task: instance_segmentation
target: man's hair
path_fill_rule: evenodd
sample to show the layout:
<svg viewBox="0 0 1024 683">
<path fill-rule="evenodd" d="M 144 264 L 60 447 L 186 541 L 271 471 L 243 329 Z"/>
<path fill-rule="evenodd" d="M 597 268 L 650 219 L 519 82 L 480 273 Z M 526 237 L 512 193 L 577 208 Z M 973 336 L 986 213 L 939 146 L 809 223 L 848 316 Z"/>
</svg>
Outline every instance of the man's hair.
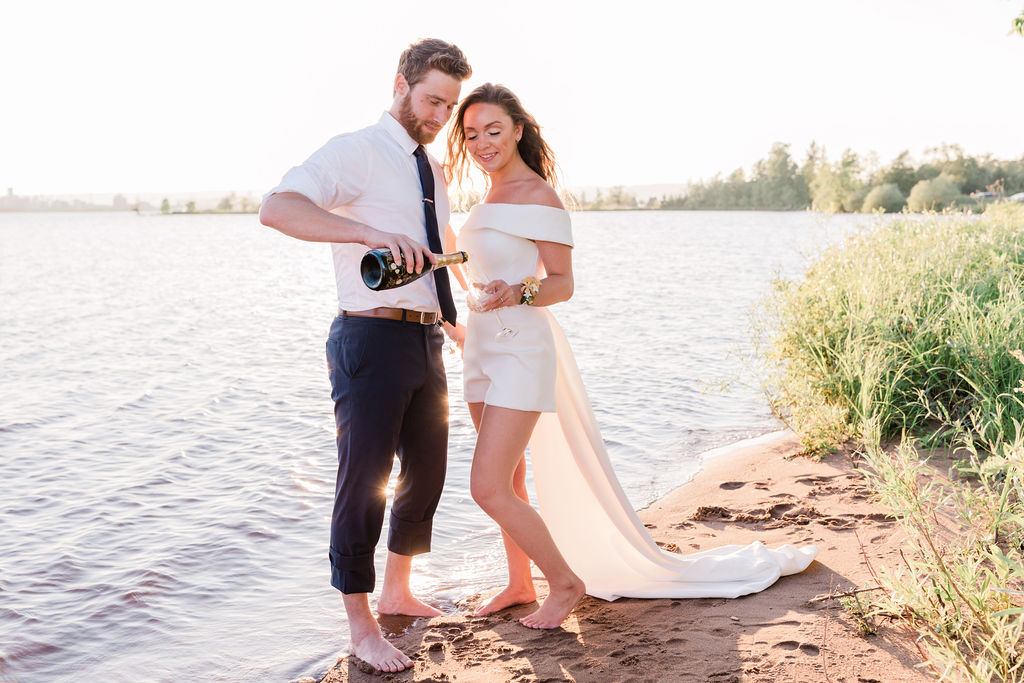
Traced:
<svg viewBox="0 0 1024 683">
<path fill-rule="evenodd" d="M 402 54 L 399 61 L 397 72 L 403 75 L 410 87 L 421 81 L 430 70 L 436 69 L 462 82 L 471 76 L 472 70 L 464 54 L 457 46 L 438 39 L 424 39 L 409 46 Z"/>
</svg>

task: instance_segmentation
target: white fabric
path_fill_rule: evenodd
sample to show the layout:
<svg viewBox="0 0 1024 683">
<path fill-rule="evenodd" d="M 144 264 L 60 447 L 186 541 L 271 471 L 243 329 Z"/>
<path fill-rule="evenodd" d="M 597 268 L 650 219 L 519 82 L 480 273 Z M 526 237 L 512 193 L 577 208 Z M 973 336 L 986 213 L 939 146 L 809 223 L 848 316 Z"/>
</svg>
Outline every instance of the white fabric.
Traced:
<svg viewBox="0 0 1024 683">
<path fill-rule="evenodd" d="M 784 545 L 771 550 L 758 541 L 746 546 L 729 545 L 684 556 L 663 551 L 654 543 L 628 501 L 614 473 L 568 341 L 554 317 L 547 309 L 522 306 L 499 311 L 507 326 L 520 328 L 516 338 L 530 328 L 531 338 L 551 340 L 542 353 L 554 359 L 555 375 L 549 382 L 553 385 L 556 412 L 543 412 L 528 444 L 540 513 L 568 564 L 583 580 L 590 595 L 609 601 L 622 597 L 655 598 L 737 597 L 766 589 L 781 576 L 803 571 L 817 555 L 817 547 Z M 538 257 L 529 236 L 572 244 L 567 213 L 542 207 L 492 204 L 475 207 L 459 236 L 474 263 L 495 273 L 490 278 L 515 281 L 529 274 Z M 478 373 L 496 363 L 491 356 L 509 355 L 508 342 L 493 342 L 494 313 L 471 314 L 464 356 L 468 396 L 481 396 Z M 487 377 L 486 397 L 513 395 L 518 402 L 524 389 L 519 374 L 508 372 Z M 550 365 L 550 359 L 531 369 L 519 363 L 518 373 L 534 373 Z"/>
<path fill-rule="evenodd" d="M 527 306 L 512 306 L 482 313 L 471 310 L 468 317 L 463 373 L 465 398 L 469 402 L 484 402 L 489 405 L 528 411 L 555 411 L 555 358 L 552 352 L 553 342 L 544 309 Z M 471 281 L 482 284 L 495 280 L 517 283 L 528 276 L 540 274 L 541 266 L 538 248 L 533 240 L 553 241 L 572 246 L 570 219 L 566 210 L 541 205 L 479 204 L 472 208 L 457 237 L 457 248 L 469 254 L 467 266 Z M 511 336 L 497 336 L 504 326 L 516 332 Z"/>
<path fill-rule="evenodd" d="M 406 234 L 424 245 L 428 244 L 419 176 L 413 152 L 418 145 L 388 112 L 384 112 L 377 124 L 332 138 L 304 162 L 288 171 L 277 186 L 265 195 L 292 191 L 304 195 L 319 207 L 386 232 Z M 359 263 L 367 247 L 361 244 L 334 244 L 332 246 L 339 307 L 348 310 L 364 310 L 377 307 L 396 307 L 424 311 L 439 311 L 433 277 L 424 277 L 404 287 L 375 292 L 364 285 L 359 272 Z M 440 164 L 428 154 L 434 176 L 436 214 L 442 230 L 449 223 L 450 209 Z"/>
<path fill-rule="evenodd" d="M 764 590 L 781 576 L 803 571 L 818 554 L 815 545 L 800 548 L 787 544 L 771 550 L 758 541 L 746 546 L 729 545 L 688 555 L 665 552 L 656 545 L 630 505 L 615 476 L 569 344 L 554 317 L 545 311 L 551 329 L 557 363 L 556 393 L 557 413 L 542 413 L 531 438 L 529 448 L 540 512 L 564 558 L 586 584 L 588 594 L 610 601 L 622 597 L 653 598 L 732 598 Z"/>
</svg>

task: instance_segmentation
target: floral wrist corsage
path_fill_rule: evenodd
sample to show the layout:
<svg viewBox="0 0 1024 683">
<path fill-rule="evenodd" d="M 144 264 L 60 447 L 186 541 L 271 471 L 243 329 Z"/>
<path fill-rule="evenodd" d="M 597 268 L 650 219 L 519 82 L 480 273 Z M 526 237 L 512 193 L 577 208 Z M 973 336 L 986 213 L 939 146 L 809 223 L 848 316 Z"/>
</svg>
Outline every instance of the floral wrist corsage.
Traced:
<svg viewBox="0 0 1024 683">
<path fill-rule="evenodd" d="M 520 304 L 531 305 L 533 302 L 540 289 L 540 281 L 535 277 L 531 276 L 524 279 L 521 284 L 522 286 L 522 294 Z"/>
</svg>

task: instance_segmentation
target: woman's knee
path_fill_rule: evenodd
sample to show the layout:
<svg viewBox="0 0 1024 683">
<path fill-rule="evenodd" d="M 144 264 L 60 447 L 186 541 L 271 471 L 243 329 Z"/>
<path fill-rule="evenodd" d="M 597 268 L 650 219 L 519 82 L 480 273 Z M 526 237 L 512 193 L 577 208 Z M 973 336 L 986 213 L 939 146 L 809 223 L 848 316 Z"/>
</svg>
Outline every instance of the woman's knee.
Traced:
<svg viewBox="0 0 1024 683">
<path fill-rule="evenodd" d="M 473 476 L 471 480 L 470 492 L 473 499 L 486 513 L 498 509 L 506 502 L 511 490 L 509 486 L 499 484 L 483 477 Z"/>
</svg>

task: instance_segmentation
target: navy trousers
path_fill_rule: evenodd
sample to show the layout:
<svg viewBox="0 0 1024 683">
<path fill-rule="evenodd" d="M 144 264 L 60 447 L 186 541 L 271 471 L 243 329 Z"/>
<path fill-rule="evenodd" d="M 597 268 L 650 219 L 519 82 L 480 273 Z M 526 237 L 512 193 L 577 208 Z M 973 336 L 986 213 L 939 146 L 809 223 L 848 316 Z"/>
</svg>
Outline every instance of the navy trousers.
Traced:
<svg viewBox="0 0 1024 683">
<path fill-rule="evenodd" d="M 388 550 L 403 555 L 413 555 L 429 551 L 433 517 L 445 479 L 448 432 L 447 382 L 441 355 L 444 336 L 436 325 L 362 317 L 338 316 L 332 324 L 326 349 L 337 430 L 338 469 L 330 538 L 331 584 L 344 593 L 372 593 L 375 583 L 374 552 L 380 537 L 386 505 L 386 487 L 396 453 L 401 463 L 390 514 Z"/>
</svg>

